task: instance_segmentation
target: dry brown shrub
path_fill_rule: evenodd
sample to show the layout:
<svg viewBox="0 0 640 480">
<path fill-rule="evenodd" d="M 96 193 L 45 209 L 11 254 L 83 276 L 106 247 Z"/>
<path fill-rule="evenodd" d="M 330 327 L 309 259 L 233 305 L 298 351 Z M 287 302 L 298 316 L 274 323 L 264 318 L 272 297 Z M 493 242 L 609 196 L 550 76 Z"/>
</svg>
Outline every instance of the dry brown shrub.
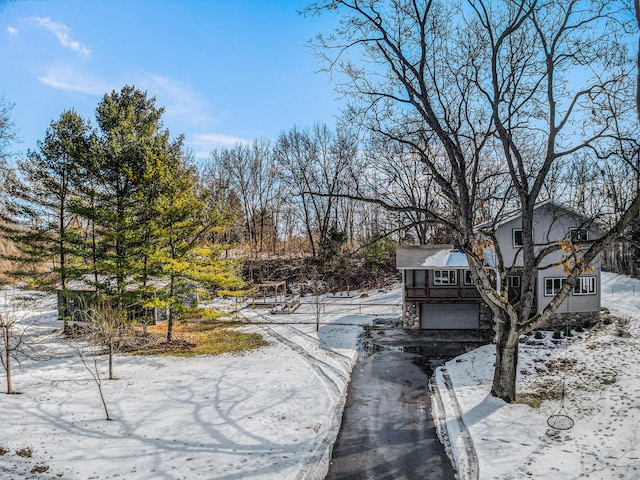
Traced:
<svg viewBox="0 0 640 480">
<path fill-rule="evenodd" d="M 1 258 L 8 255 L 17 255 L 18 251 L 16 247 L 8 240 L 4 238 L 0 238 L 0 285 L 9 284 L 16 281 L 8 275 L 8 272 L 14 271 L 16 266 L 14 262 Z"/>
</svg>

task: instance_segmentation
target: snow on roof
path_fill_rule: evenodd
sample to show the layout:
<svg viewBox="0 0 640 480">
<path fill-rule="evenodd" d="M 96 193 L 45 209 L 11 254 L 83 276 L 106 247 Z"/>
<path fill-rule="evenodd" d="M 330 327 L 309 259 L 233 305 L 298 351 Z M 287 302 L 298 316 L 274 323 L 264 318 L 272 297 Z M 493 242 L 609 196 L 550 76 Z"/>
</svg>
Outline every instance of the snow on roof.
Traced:
<svg viewBox="0 0 640 480">
<path fill-rule="evenodd" d="M 438 250 L 435 254 L 428 257 L 425 260 L 422 264 L 423 267 L 430 268 L 438 267 L 461 268 L 468 268 L 468 263 L 466 257 L 462 252 L 449 250 Z"/>
<path fill-rule="evenodd" d="M 421 245 L 417 246 L 398 246 L 396 254 L 396 265 L 398 269 L 418 269 L 422 268 L 429 269 L 445 268 L 452 269 L 468 269 L 469 265 L 465 253 L 454 245 Z M 491 268 L 495 267 L 495 261 L 493 251 L 488 248 L 484 253 L 484 259 L 487 265 Z"/>
<path fill-rule="evenodd" d="M 453 249 L 453 245 L 417 245 L 409 246 L 403 245 L 397 247 L 396 256 L 396 265 L 398 269 L 407 268 L 418 268 L 424 264 L 430 257 L 437 257 L 443 255 L 443 253 Z M 435 264 L 435 259 L 431 262 Z"/>
</svg>

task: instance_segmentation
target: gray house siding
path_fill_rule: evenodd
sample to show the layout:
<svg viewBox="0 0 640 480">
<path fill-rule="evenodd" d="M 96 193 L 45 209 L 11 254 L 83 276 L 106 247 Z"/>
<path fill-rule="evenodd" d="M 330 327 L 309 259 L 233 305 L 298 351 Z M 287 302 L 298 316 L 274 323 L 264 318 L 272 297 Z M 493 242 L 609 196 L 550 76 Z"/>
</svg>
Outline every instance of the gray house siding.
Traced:
<svg viewBox="0 0 640 480">
<path fill-rule="evenodd" d="M 539 249 L 555 243 L 559 240 L 571 238 L 571 229 L 582 229 L 586 231 L 589 239 L 597 238 L 600 230 L 594 225 L 585 225 L 583 218 L 572 212 L 552 204 L 535 209 L 533 225 L 534 241 Z M 506 266 L 522 266 L 521 250 L 513 244 L 514 232 L 521 230 L 521 221 L 519 217 L 501 224 L 496 230 L 496 239 L 501 248 Z M 561 251 L 549 256 L 541 266 L 549 265 L 558 261 L 562 255 Z"/>
<path fill-rule="evenodd" d="M 592 282 L 594 289 L 593 293 L 580 293 L 572 292 L 560 306 L 556 313 L 598 312 L 601 307 L 601 289 L 600 266 L 592 273 L 581 276 L 578 281 L 579 285 L 584 281 L 588 284 Z M 537 307 L 539 311 L 543 309 L 550 303 L 554 295 L 545 293 L 547 281 L 554 282 L 562 281 L 566 278 L 560 270 L 549 270 L 539 271 L 537 281 L 539 294 L 537 301 Z"/>
<path fill-rule="evenodd" d="M 570 239 L 573 231 L 579 229 L 587 233 L 588 239 L 596 239 L 600 233 L 596 225 L 585 225 L 583 217 L 569 210 L 555 204 L 550 203 L 535 210 L 534 215 L 534 242 L 538 250 L 563 239 Z M 591 293 L 571 293 L 565 302 L 558 308 L 558 313 L 596 312 L 600 310 L 600 259 L 598 256 L 591 264 L 593 272 L 585 273 L 582 278 L 595 278 L 595 291 Z M 562 267 L 555 265 L 561 260 L 563 253 L 559 251 L 547 256 L 543 262 L 537 276 L 537 310 L 541 311 L 550 303 L 554 295 L 545 293 L 547 279 L 562 279 L 566 278 Z M 521 229 L 521 221 L 519 217 L 501 224 L 496 231 L 496 237 L 504 256 L 506 266 L 516 269 L 522 266 L 521 250 L 513 245 L 514 231 Z"/>
<path fill-rule="evenodd" d="M 403 311 L 405 328 L 442 329 L 464 329 L 487 328 L 491 320 L 491 312 L 482 300 L 474 285 L 467 281 L 468 269 L 464 255 L 452 245 L 425 245 L 421 246 L 399 246 L 397 252 L 397 268 L 403 272 Z M 596 239 L 600 233 L 597 224 L 585 224 L 585 218 L 573 210 L 549 201 L 538 206 L 534 211 L 533 231 L 535 247 L 538 251 L 551 245 L 557 245 L 559 240 L 587 236 L 586 240 Z M 496 239 L 509 272 L 507 277 L 509 301 L 517 302 L 520 295 L 521 278 L 523 273 L 521 251 L 518 245 L 521 222 L 519 215 L 514 214 L 494 226 Z M 590 265 L 591 269 L 578 279 L 578 284 L 559 308 L 557 314 L 569 314 L 599 311 L 601 294 L 600 259 L 596 258 Z M 539 312 L 549 304 L 566 278 L 563 267 L 558 264 L 565 254 L 560 250 L 547 256 L 541 265 L 536 280 L 535 306 Z M 489 268 L 493 268 L 491 252 L 484 252 Z"/>
</svg>

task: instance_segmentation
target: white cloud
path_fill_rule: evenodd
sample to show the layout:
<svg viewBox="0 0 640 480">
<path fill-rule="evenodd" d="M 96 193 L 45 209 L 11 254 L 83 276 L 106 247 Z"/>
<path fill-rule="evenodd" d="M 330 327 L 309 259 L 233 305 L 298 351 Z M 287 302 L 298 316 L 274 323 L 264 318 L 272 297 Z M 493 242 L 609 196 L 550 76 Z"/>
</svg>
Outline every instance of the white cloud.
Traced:
<svg viewBox="0 0 640 480">
<path fill-rule="evenodd" d="M 42 83 L 58 90 L 101 96 L 114 90 L 118 91 L 126 84 L 132 85 L 141 90 L 147 91 L 148 95 L 156 97 L 156 107 L 166 107 L 162 122 L 173 133 L 183 133 L 187 135 L 185 142 L 186 146 L 192 149 L 196 156 L 202 158 L 207 157 L 212 150 L 219 147 L 229 147 L 239 143 L 251 143 L 251 140 L 229 135 L 214 133 L 189 134 L 190 127 L 195 127 L 199 130 L 212 128 L 223 120 L 225 115 L 214 115 L 207 99 L 195 90 L 192 85 L 174 80 L 158 74 L 148 73 L 138 73 L 116 81 L 106 81 L 76 68 L 63 65 L 52 65 L 38 78 Z"/>
<path fill-rule="evenodd" d="M 12 36 L 13 36 L 17 35 L 18 31 L 18 29 L 10 25 L 10 26 L 7 27 L 7 32 Z"/>
<path fill-rule="evenodd" d="M 207 134 L 200 134 L 194 135 L 194 139 L 199 143 L 203 144 L 207 144 L 221 146 L 232 146 L 238 143 L 250 143 L 252 141 L 238 137 L 215 133 L 209 133 Z"/>
<path fill-rule="evenodd" d="M 112 85 L 104 81 L 85 74 L 68 67 L 63 67 L 55 66 L 50 68 L 45 74 L 39 77 L 40 82 L 53 88 L 61 90 L 76 92 L 93 95 L 102 95 L 109 92 L 113 89 Z"/>
<path fill-rule="evenodd" d="M 173 130 L 172 125 L 179 124 L 195 126 L 202 128 L 211 128 L 220 122 L 222 117 L 214 117 L 211 113 L 208 100 L 194 90 L 192 86 L 157 74 L 146 73 L 130 75 L 126 78 L 107 81 L 103 79 L 70 65 L 60 64 L 54 64 L 47 67 L 44 73 L 39 76 L 40 82 L 57 89 L 95 95 L 102 95 L 113 90 L 119 91 L 121 87 L 127 84 L 132 85 L 141 90 L 147 91 L 148 95 L 156 98 L 156 106 L 165 108 L 163 119 L 166 126 Z"/>
<path fill-rule="evenodd" d="M 163 118 L 164 125 L 174 133 L 182 133 L 186 134 L 185 145 L 191 149 L 196 157 L 205 158 L 217 147 L 229 147 L 239 143 L 250 143 L 251 141 L 243 138 L 217 133 L 192 134 L 193 131 L 211 130 L 224 121 L 229 115 L 216 113 L 211 106 L 209 100 L 195 90 L 191 84 L 175 80 L 159 74 L 145 72 L 136 75 L 137 79 L 133 83 L 137 88 L 147 91 L 148 95 L 156 97 L 156 105 L 165 107 Z"/>
<path fill-rule="evenodd" d="M 207 157 L 211 151 L 219 147 L 231 147 L 239 143 L 249 144 L 252 141 L 241 138 L 217 133 L 206 133 L 204 134 L 196 134 L 185 139 L 185 144 L 190 147 L 194 148 L 194 153 L 196 157 Z"/>
<path fill-rule="evenodd" d="M 89 59 L 91 56 L 91 51 L 89 48 L 78 41 L 71 39 L 69 34 L 70 30 L 66 25 L 62 23 L 54 22 L 49 18 L 34 17 L 33 20 L 35 24 L 48 30 L 56 36 L 61 46 L 69 49 L 77 53 L 85 59 Z"/>
<path fill-rule="evenodd" d="M 150 73 L 142 73 L 135 83 L 136 87 L 147 91 L 150 96 L 155 96 L 157 100 L 157 105 L 165 107 L 166 124 L 174 120 L 184 123 L 209 127 L 218 123 L 222 119 L 214 117 L 212 110 L 207 99 L 194 90 L 193 86 L 158 74 Z"/>
</svg>

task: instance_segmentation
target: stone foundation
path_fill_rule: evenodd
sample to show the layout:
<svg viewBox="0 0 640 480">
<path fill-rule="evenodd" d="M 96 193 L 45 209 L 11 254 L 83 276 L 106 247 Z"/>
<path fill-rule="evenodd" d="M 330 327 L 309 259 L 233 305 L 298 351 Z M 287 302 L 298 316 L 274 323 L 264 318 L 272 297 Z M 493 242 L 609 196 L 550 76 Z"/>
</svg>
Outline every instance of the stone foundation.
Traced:
<svg viewBox="0 0 640 480">
<path fill-rule="evenodd" d="M 418 311 L 417 304 L 410 303 L 406 305 L 403 317 L 403 325 L 404 329 L 420 329 L 420 320 L 418 315 Z"/>
</svg>

